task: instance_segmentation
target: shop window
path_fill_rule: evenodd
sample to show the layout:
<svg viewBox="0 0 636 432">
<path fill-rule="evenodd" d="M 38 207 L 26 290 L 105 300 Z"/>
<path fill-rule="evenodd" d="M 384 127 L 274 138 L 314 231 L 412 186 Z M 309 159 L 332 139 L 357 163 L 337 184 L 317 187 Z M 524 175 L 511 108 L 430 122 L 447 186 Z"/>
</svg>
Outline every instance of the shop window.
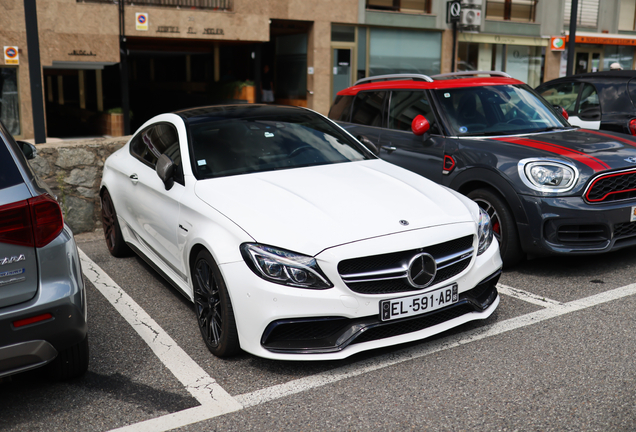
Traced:
<svg viewBox="0 0 636 432">
<path fill-rule="evenodd" d="M 431 6 L 432 0 L 367 0 L 366 5 L 366 9 L 378 10 L 393 11 L 405 13 L 418 13 L 431 14 Z"/>
<path fill-rule="evenodd" d="M 21 134 L 20 123 L 19 94 L 18 89 L 17 76 L 18 68 L 12 68 L 0 67 L 0 120 L 11 135 L 16 136 Z"/>
<path fill-rule="evenodd" d="M 617 62 L 622 66 L 624 70 L 628 70 L 633 69 L 634 57 L 634 47 L 632 46 L 605 45 L 603 48 L 603 70 L 609 70 L 611 64 Z"/>
<path fill-rule="evenodd" d="M 577 26 L 597 28 L 598 24 L 599 0 L 579 0 L 576 20 Z M 569 28 L 571 11 L 571 0 L 565 0 L 564 13 L 564 26 Z"/>
<path fill-rule="evenodd" d="M 369 72 L 370 76 L 399 73 L 425 74 L 429 75 L 439 73 L 441 64 L 441 32 L 415 31 L 396 29 L 370 28 Z"/>
<path fill-rule="evenodd" d="M 505 20 L 519 22 L 535 22 L 536 12 L 537 0 L 486 0 L 486 18 L 496 20 Z"/>
<path fill-rule="evenodd" d="M 331 34 L 331 40 L 334 42 L 355 42 L 355 31 L 356 27 L 352 26 L 332 25 Z"/>
<path fill-rule="evenodd" d="M 382 127 L 383 125 L 382 117 L 384 110 L 384 104 L 386 95 L 386 91 L 379 91 L 375 92 L 360 92 L 354 101 L 351 119 L 351 123 L 361 124 L 361 125 Z"/>
</svg>

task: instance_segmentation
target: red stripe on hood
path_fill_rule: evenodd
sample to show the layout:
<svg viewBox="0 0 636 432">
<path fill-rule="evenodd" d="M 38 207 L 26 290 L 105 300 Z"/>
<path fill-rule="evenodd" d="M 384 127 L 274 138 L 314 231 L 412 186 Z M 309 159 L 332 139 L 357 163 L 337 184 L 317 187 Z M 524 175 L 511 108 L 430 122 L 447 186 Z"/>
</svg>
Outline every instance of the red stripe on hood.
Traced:
<svg viewBox="0 0 636 432">
<path fill-rule="evenodd" d="M 619 137 L 605 133 L 596 130 L 584 129 L 579 129 L 579 131 L 582 131 L 610 138 L 624 143 L 636 147 L 636 141 L 625 138 Z"/>
<path fill-rule="evenodd" d="M 578 161 L 588 166 L 596 172 L 602 171 L 612 168 L 601 160 L 582 152 L 565 147 L 557 144 L 549 143 L 531 139 L 521 138 L 492 138 L 495 140 L 526 146 L 542 150 L 561 155 Z"/>
</svg>

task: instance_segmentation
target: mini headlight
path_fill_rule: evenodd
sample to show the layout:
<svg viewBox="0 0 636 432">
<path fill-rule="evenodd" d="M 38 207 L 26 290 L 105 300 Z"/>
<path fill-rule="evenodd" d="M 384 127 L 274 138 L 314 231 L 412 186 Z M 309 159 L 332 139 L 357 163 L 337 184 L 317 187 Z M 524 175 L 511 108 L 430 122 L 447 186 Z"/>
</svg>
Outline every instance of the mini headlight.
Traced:
<svg viewBox="0 0 636 432">
<path fill-rule="evenodd" d="M 529 187 L 535 190 L 543 192 L 563 192 L 571 190 L 577 182 L 579 173 L 575 166 L 562 161 L 547 159 L 524 159 L 519 162 L 518 169 L 521 180 Z"/>
<path fill-rule="evenodd" d="M 315 259 L 309 256 L 298 254 L 293 252 L 264 245 L 249 243 L 243 243 L 240 248 L 244 260 L 254 273 L 265 280 L 276 283 L 295 287 L 313 289 L 324 289 L 333 287 L 333 285 L 321 271 Z"/>
<path fill-rule="evenodd" d="M 479 207 L 478 234 L 478 255 L 480 255 L 486 251 L 490 246 L 492 242 L 493 236 L 493 232 L 490 218 L 486 211 Z"/>
</svg>

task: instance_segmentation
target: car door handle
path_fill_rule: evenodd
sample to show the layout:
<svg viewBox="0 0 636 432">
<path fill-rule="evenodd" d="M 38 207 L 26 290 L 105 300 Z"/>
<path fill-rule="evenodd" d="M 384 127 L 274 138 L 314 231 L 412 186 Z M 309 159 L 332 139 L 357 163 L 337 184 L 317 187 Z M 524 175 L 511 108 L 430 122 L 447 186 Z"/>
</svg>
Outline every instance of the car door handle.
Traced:
<svg viewBox="0 0 636 432">
<path fill-rule="evenodd" d="M 381 147 L 381 149 L 382 149 L 390 153 L 391 153 L 397 150 L 397 147 L 391 146 L 385 146 L 387 145 Z"/>
<path fill-rule="evenodd" d="M 130 175 L 129 178 L 133 184 L 135 184 L 139 181 L 138 176 L 136 173 L 134 173 Z"/>
</svg>

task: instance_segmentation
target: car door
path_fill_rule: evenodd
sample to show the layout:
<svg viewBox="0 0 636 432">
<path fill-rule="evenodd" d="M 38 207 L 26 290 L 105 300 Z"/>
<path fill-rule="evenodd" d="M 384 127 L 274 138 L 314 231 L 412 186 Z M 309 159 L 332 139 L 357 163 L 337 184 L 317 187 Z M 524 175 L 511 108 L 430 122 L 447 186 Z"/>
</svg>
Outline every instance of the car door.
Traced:
<svg viewBox="0 0 636 432">
<path fill-rule="evenodd" d="M 430 101 L 425 91 L 421 90 L 398 90 L 391 92 L 388 104 L 388 118 L 387 127 L 380 133 L 380 157 L 392 163 L 410 170 L 428 178 L 438 183 L 442 182 L 442 175 L 445 138 L 440 135 L 439 126 L 431 106 Z M 423 136 L 416 136 L 411 129 L 411 124 L 414 118 L 419 115 L 424 115 L 432 126 L 428 133 Z"/>
<path fill-rule="evenodd" d="M 365 91 L 357 94 L 352 104 L 350 118 L 348 122 L 339 122 L 339 124 L 355 137 L 364 143 L 367 139 L 376 147 L 378 147 L 380 135 L 385 124 L 385 111 L 388 91 Z"/>
<path fill-rule="evenodd" d="M 580 92 L 581 84 L 577 82 L 569 81 L 559 81 L 558 83 L 544 84 L 537 88 L 537 92 L 553 106 L 559 106 L 565 109 L 570 118 L 576 114 L 576 104 Z"/>
<path fill-rule="evenodd" d="M 152 125 L 140 132 L 131 142 L 130 152 L 139 161 L 129 176 L 128 192 L 124 194 L 129 201 L 127 205 L 130 210 L 133 228 L 141 242 L 150 252 L 158 257 L 169 267 L 185 279 L 185 273 L 178 250 L 178 225 L 180 210 L 180 200 L 184 192 L 183 170 L 181 164 L 180 145 L 177 130 L 173 124 L 165 122 Z M 156 160 L 163 154 L 168 155 L 176 165 L 176 178 L 174 184 L 168 190 L 155 171 Z"/>
</svg>

